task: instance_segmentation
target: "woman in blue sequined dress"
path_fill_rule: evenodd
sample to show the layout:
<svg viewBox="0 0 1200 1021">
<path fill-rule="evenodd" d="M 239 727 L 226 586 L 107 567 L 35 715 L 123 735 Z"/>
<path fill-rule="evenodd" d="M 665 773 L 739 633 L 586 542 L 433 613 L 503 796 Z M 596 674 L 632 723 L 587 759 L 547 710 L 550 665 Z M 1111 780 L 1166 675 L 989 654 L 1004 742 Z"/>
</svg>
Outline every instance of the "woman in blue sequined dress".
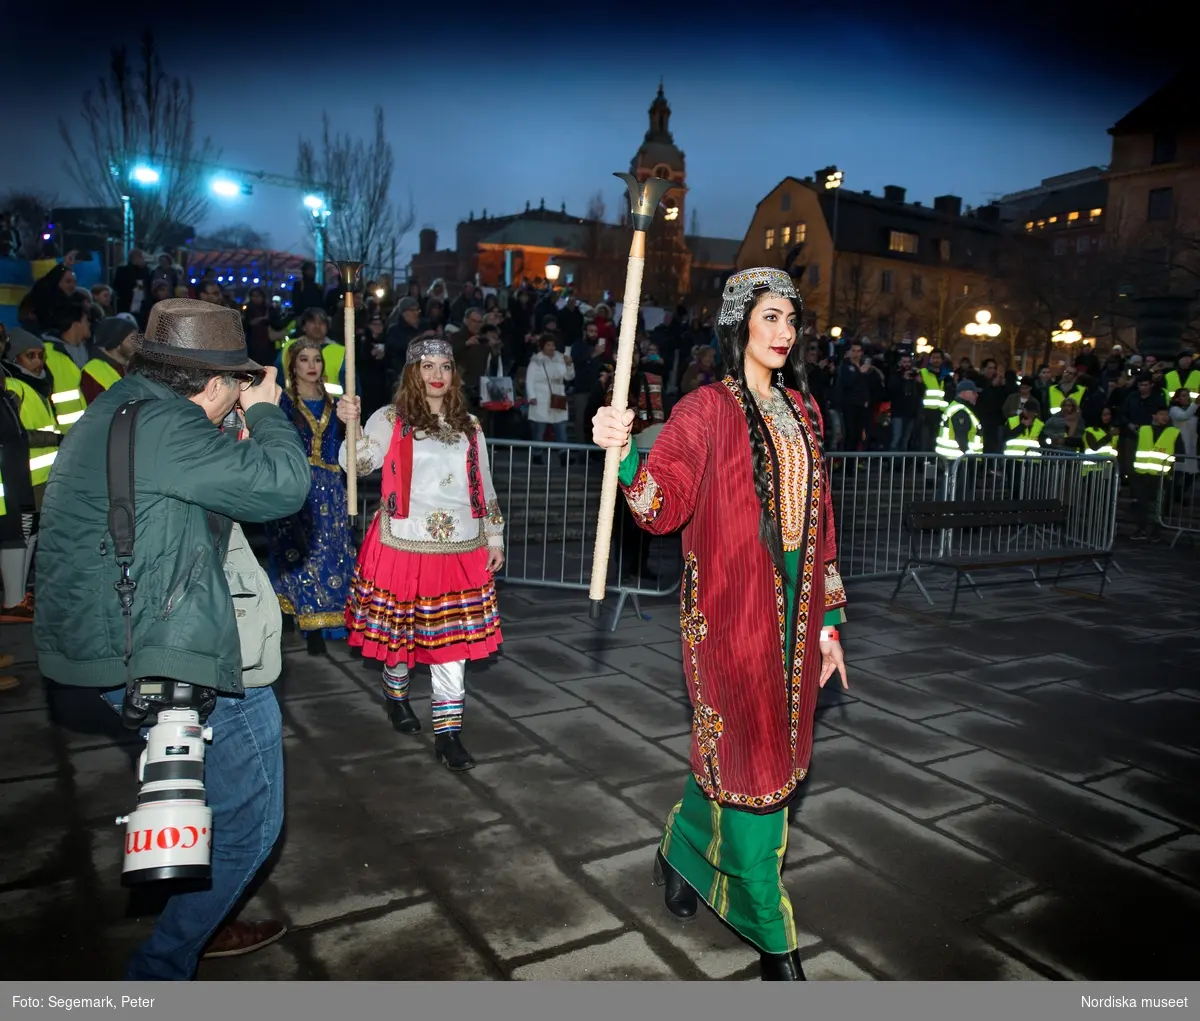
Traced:
<svg viewBox="0 0 1200 1021">
<path fill-rule="evenodd" d="M 345 428 L 334 413 L 334 402 L 325 390 L 323 357 L 319 343 L 301 337 L 290 349 L 288 375 L 280 407 L 295 425 L 308 451 L 313 484 L 305 507 L 293 517 L 267 523 L 268 571 L 284 614 L 294 617 L 298 629 L 306 635 L 309 654 L 317 655 L 325 652 L 325 639 L 344 639 L 347 635 L 345 620 L 346 589 L 354 573 L 356 555 L 347 510 L 347 496 L 343 473 L 338 464 L 338 452 Z"/>
</svg>

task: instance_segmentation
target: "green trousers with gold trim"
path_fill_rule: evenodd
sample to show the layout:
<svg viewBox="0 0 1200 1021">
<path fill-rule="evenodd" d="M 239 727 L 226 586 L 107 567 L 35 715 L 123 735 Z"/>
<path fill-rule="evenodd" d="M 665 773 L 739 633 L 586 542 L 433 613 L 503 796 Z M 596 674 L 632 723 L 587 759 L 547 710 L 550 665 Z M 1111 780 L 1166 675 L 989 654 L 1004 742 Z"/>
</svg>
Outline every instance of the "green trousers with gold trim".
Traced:
<svg viewBox="0 0 1200 1021">
<path fill-rule="evenodd" d="M 660 847 L 665 859 L 727 924 L 762 951 L 779 955 L 798 948 L 791 903 L 780 876 L 788 838 L 788 808 L 767 814 L 756 814 L 719 805 L 706 797 L 693 776 L 689 777 L 682 800 L 671 810 Z M 789 631 L 793 644 L 795 631 L 795 589 L 793 584 L 787 588 Z M 799 570 L 801 550 L 785 553 L 787 572 L 794 581 Z M 844 619 L 844 611 L 838 610 L 825 615 L 824 624 L 836 625 Z"/>
</svg>

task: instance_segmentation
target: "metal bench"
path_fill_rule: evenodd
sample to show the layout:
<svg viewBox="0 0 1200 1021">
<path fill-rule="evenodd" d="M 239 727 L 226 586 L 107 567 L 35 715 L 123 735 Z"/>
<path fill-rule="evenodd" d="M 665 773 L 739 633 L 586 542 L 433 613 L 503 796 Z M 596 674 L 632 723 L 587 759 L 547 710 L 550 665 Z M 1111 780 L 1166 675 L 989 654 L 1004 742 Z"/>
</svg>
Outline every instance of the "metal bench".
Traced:
<svg viewBox="0 0 1200 1021">
<path fill-rule="evenodd" d="M 982 601 L 981 588 L 1017 584 L 1012 578 L 978 584 L 971 575 L 984 570 L 1021 568 L 1030 572 L 1037 587 L 1041 588 L 1041 569 L 1047 565 L 1058 565 L 1052 585 L 1057 586 L 1065 566 L 1073 562 L 1091 562 L 1101 576 L 1099 595 L 1103 596 L 1112 551 L 1065 543 L 1059 532 L 1068 522 L 1068 509 L 1060 499 L 1037 500 L 938 501 L 913 503 L 906 511 L 906 521 L 909 537 L 908 551 L 903 570 L 891 597 L 894 602 L 906 580 L 911 579 L 930 605 L 935 605 L 917 573 L 923 569 L 947 570 L 954 573 L 954 588 L 950 614 L 955 612 L 959 593 L 964 579 Z M 1010 529 L 1009 539 L 1018 538 L 1035 529 L 1042 539 L 1048 531 L 1053 540 L 1043 548 L 963 549 L 961 540 L 954 539 L 964 533 L 990 533 L 998 529 Z M 915 547 L 919 537 L 940 532 L 940 540 L 932 551 L 918 551 Z"/>
</svg>

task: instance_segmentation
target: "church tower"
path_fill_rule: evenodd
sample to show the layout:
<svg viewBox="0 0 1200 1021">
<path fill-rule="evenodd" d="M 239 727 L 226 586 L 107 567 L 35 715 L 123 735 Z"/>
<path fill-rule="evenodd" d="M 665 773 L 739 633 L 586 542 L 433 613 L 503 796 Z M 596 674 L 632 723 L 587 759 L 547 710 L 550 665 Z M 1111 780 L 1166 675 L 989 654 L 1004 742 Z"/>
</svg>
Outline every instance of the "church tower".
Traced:
<svg viewBox="0 0 1200 1021">
<path fill-rule="evenodd" d="M 647 238 L 647 250 L 643 289 L 660 306 L 673 310 L 690 289 L 691 254 L 685 239 L 686 216 L 684 206 L 685 190 L 674 188 L 667 192 Z M 669 128 L 671 111 L 660 80 L 657 95 L 649 109 L 649 126 L 642 143 L 631 163 L 631 172 L 640 182 L 652 177 L 667 179 L 681 186 L 686 185 L 686 166 L 684 153 L 677 147 Z"/>
</svg>

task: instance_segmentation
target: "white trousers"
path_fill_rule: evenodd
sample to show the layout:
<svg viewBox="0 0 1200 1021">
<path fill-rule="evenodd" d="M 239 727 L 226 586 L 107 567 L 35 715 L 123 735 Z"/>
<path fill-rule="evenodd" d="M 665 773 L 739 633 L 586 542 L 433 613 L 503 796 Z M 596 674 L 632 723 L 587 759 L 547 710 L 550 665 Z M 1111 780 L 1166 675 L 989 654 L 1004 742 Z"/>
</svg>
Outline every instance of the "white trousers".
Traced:
<svg viewBox="0 0 1200 1021">
<path fill-rule="evenodd" d="M 449 663 L 431 665 L 432 694 L 431 703 L 432 721 L 435 734 L 461 731 L 465 694 L 465 660 Z M 409 695 L 410 675 L 406 666 L 402 664 L 384 669 L 382 680 L 385 697 L 395 701 L 406 701 Z"/>
</svg>

